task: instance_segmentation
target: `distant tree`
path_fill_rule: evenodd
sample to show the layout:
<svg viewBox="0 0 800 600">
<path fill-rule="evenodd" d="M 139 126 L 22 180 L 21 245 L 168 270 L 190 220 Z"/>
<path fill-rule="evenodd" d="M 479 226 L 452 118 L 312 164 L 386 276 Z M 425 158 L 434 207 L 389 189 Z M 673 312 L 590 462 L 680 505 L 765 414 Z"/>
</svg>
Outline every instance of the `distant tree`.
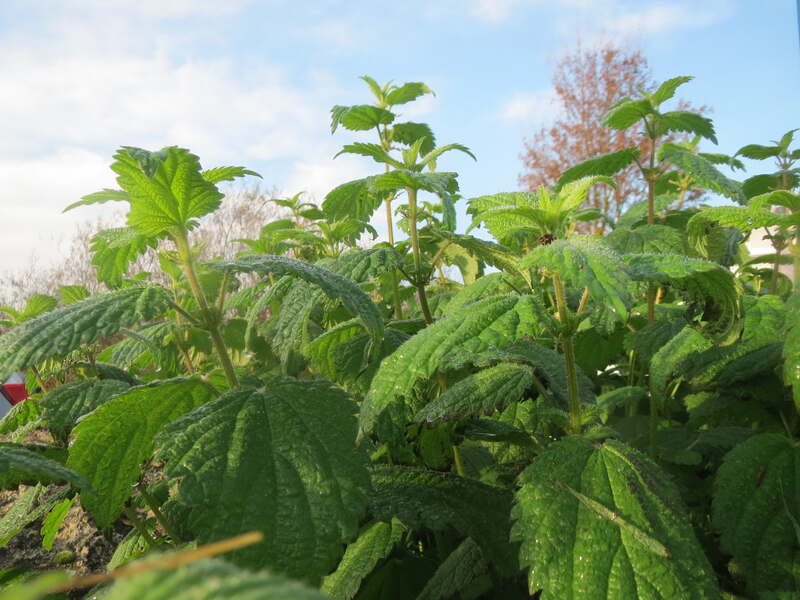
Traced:
<svg viewBox="0 0 800 600">
<path fill-rule="evenodd" d="M 33 255 L 28 262 L 13 269 L 0 271 L 0 305 L 20 307 L 34 294 L 45 294 L 57 296 L 60 287 L 66 285 L 82 285 L 92 293 L 105 292 L 107 287 L 97 279 L 90 249 L 92 237 L 101 230 L 124 225 L 120 219 L 84 223 L 79 225 L 68 240 L 62 242 L 63 258 L 51 264 L 43 264 Z M 247 249 L 244 245 L 233 241 L 238 238 L 257 237 L 262 226 L 282 216 L 284 212 L 271 201 L 276 191 L 265 191 L 257 187 L 234 189 L 228 193 L 220 208 L 201 222 L 200 226 L 191 233 L 194 242 L 202 245 L 202 257 L 205 261 L 217 258 L 232 259 L 237 252 Z M 145 272 L 161 274 L 157 254 L 152 249 L 131 264 L 129 275 Z"/>
<path fill-rule="evenodd" d="M 653 85 L 647 60 L 639 50 L 607 43 L 590 49 L 579 45 L 575 51 L 563 57 L 555 66 L 552 79 L 561 116 L 551 125 L 541 128 L 525 141 L 525 149 L 521 156 L 525 170 L 519 177 L 520 183 L 527 189 L 533 190 L 542 185 L 554 186 L 562 172 L 574 165 L 592 157 L 639 145 L 643 157 L 649 156 L 649 142 L 634 128 L 622 131 L 597 126 L 610 106 L 625 96 L 637 96 L 640 89 L 652 90 Z M 621 214 L 623 206 L 646 197 L 646 185 L 635 163 L 617 176 L 617 187 L 595 186 L 587 199 L 588 204 L 615 218 Z M 706 108 L 693 109 L 683 101 L 679 108 L 699 112 Z M 683 141 L 687 136 L 672 136 L 668 141 Z"/>
</svg>

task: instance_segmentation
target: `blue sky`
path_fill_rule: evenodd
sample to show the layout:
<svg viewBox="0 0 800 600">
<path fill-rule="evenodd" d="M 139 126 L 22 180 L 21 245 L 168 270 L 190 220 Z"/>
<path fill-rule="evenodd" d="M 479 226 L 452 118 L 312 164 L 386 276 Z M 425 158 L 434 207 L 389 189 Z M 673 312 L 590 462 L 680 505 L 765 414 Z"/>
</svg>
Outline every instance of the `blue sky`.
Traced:
<svg viewBox="0 0 800 600">
<path fill-rule="evenodd" d="M 479 162 L 452 153 L 440 162 L 440 168 L 459 171 L 465 197 L 517 189 L 523 139 L 556 115 L 550 83 L 552 65 L 581 38 L 586 46 L 610 38 L 641 47 L 657 80 L 680 74 L 696 75 L 681 95 L 696 105 L 711 105 L 722 152 L 732 152 L 745 143 L 767 141 L 800 124 L 800 54 L 795 0 L 408 0 L 401 2 L 250 0 L 1 0 L 0 5 L 0 207 L 0 269 L 14 268 L 34 254 L 43 262 L 58 256 L 76 223 L 111 211 L 107 206 L 61 215 L 61 209 L 84 194 L 115 184 L 108 166 L 115 147 L 128 144 L 154 149 L 173 144 L 191 148 L 206 166 L 241 164 L 263 173 L 265 187 L 291 194 L 304 189 L 319 200 L 336 184 L 374 172 L 374 164 L 356 157 L 331 158 L 351 138 L 346 132 L 330 136 L 328 111 L 333 104 L 364 103 L 369 93 L 357 76 L 368 74 L 381 81 L 426 81 L 437 94 L 408 108 L 405 117 L 430 122 L 440 143 L 461 142 L 473 149 Z"/>
</svg>

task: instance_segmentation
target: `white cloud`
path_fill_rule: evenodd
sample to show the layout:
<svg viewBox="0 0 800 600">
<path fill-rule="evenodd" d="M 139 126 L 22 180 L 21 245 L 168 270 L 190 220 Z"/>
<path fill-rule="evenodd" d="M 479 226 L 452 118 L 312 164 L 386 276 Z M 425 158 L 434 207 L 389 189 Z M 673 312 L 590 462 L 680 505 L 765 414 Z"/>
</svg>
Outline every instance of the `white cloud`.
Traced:
<svg viewBox="0 0 800 600">
<path fill-rule="evenodd" d="M 122 144 L 154 149 L 173 144 L 187 147 L 200 156 L 204 167 L 237 163 L 263 173 L 266 185 L 309 190 L 321 198 L 342 163 L 330 161 L 339 146 L 325 126 L 337 91 L 336 83 L 323 72 L 310 71 L 307 85 L 292 84 L 283 70 L 257 58 L 247 64 L 209 58 L 184 58 L 194 54 L 182 45 L 179 52 L 172 36 L 162 44 L 157 24 L 145 21 L 160 3 L 148 1 L 119 15 L 100 26 L 106 2 L 84 0 L 81 6 L 92 12 L 85 21 L 59 14 L 49 15 L 40 25 L 49 34 L 46 42 L 39 43 L 40 33 L 19 30 L 0 38 L 0 82 L 0 184 L 4 190 L 0 208 L 0 269 L 13 267 L 34 252 L 44 260 L 57 256 L 57 239 L 69 236 L 76 224 L 114 211 L 108 206 L 82 208 L 62 216 L 63 207 L 102 187 L 115 187 L 113 174 L 108 167 L 113 151 Z M 167 16 L 195 8 L 212 13 L 220 2 L 181 2 L 163 2 Z M 283 176 L 264 164 L 267 160 L 296 165 Z M 327 170 L 315 168 L 316 163 L 332 165 Z M 136 35 L 140 25 L 148 36 Z M 311 178 L 307 184 L 300 180 L 305 174 Z"/>
<path fill-rule="evenodd" d="M 615 32 L 631 34 L 657 34 L 676 29 L 698 28 L 707 26 L 722 20 L 727 17 L 729 13 L 726 2 L 713 2 L 711 6 L 665 3 L 653 5 L 641 10 L 627 11 L 622 11 L 605 19 L 604 23 L 607 28 Z"/>
<path fill-rule="evenodd" d="M 293 163 L 285 180 L 281 185 L 282 190 L 285 195 L 292 195 L 301 191 L 307 192 L 309 199 L 321 204 L 326 194 L 339 184 L 380 172 L 369 168 L 369 163 L 356 157 L 342 155 L 332 161 L 329 156 L 321 156 L 317 159 L 309 159 L 299 160 Z"/>
<path fill-rule="evenodd" d="M 489 22 L 498 23 L 507 20 L 519 8 L 525 6 L 536 6 L 561 7 L 570 8 L 581 7 L 585 8 L 603 4 L 603 0 L 472 0 L 471 5 L 471 14 L 477 18 Z"/>
<path fill-rule="evenodd" d="M 527 92 L 517 92 L 504 102 L 497 113 L 500 119 L 510 123 L 528 126 L 540 125 L 551 121 L 558 117 L 560 110 L 556 101 L 557 97 L 553 88 Z"/>
</svg>

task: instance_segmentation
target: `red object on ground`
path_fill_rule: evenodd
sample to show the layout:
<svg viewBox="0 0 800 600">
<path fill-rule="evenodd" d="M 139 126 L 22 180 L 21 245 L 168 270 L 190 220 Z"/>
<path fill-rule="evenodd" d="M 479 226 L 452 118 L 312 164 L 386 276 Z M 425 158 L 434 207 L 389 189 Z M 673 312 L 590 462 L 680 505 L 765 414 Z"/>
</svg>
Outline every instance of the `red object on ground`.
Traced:
<svg viewBox="0 0 800 600">
<path fill-rule="evenodd" d="M 17 404 L 27 398 L 29 394 L 24 384 L 6 384 L 2 386 L 2 390 L 9 401 L 13 405 Z"/>
</svg>

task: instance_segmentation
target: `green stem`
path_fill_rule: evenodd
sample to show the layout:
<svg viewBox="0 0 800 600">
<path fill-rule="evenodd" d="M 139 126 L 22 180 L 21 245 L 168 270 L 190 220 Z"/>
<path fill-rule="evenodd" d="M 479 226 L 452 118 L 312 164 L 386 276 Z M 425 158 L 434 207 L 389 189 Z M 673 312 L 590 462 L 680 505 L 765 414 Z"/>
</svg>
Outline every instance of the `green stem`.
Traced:
<svg viewBox="0 0 800 600">
<path fill-rule="evenodd" d="M 650 398 L 649 432 L 649 454 L 654 460 L 657 456 L 657 439 L 658 425 L 660 410 L 660 405 L 659 400 L 654 393 L 651 393 Z"/>
<path fill-rule="evenodd" d="M 171 538 L 174 543 L 179 543 L 181 539 L 170 525 L 159 508 L 153 497 L 146 491 L 146 487 L 142 482 L 137 487 L 138 490 L 148 507 L 153 513 L 157 521 L 161 526 L 165 533 Z"/>
<path fill-rule="evenodd" d="M 655 191 L 655 166 L 656 144 L 656 139 L 651 136 L 651 151 L 649 159 L 649 168 L 646 178 L 648 187 L 647 210 L 648 208 L 647 219 L 648 226 L 655 224 L 655 209 L 654 205 Z M 652 323 L 655 319 L 655 308 L 656 290 L 654 284 L 649 284 L 647 292 L 647 321 Z"/>
<path fill-rule="evenodd" d="M 173 237 L 182 265 L 185 274 L 203 316 L 203 324 L 209 333 L 213 344 L 217 352 L 228 383 L 231 388 L 238 387 L 238 381 L 229 355 L 226 346 L 219 330 L 219 318 L 213 314 L 203 291 L 200 285 L 195 266 L 195 261 L 185 232 L 173 232 Z"/>
<path fill-rule="evenodd" d="M 455 468 L 458 475 L 465 478 L 465 473 L 462 460 L 460 449 L 455 443 L 452 447 Z"/>
<path fill-rule="evenodd" d="M 558 313 L 562 329 L 561 344 L 565 359 L 568 391 L 568 401 L 570 413 L 570 422 L 569 433 L 580 434 L 582 422 L 582 409 L 578 393 L 576 365 L 569 314 L 564 287 L 559 275 L 554 273 L 552 277 L 555 291 Z"/>
<path fill-rule="evenodd" d="M 149 549 L 155 548 L 158 544 L 157 540 L 148 532 L 146 527 L 136 514 L 134 509 L 127 505 L 124 510 L 126 515 L 133 525 L 136 530 L 138 531 L 145 541 Z"/>
<path fill-rule="evenodd" d="M 409 229 L 415 268 L 414 281 L 420 304 L 426 323 L 430 324 L 434 321 L 428 304 L 425 288 L 425 284 L 422 278 L 422 265 L 417 228 L 417 190 L 412 188 L 406 188 L 409 202 Z"/>
</svg>

